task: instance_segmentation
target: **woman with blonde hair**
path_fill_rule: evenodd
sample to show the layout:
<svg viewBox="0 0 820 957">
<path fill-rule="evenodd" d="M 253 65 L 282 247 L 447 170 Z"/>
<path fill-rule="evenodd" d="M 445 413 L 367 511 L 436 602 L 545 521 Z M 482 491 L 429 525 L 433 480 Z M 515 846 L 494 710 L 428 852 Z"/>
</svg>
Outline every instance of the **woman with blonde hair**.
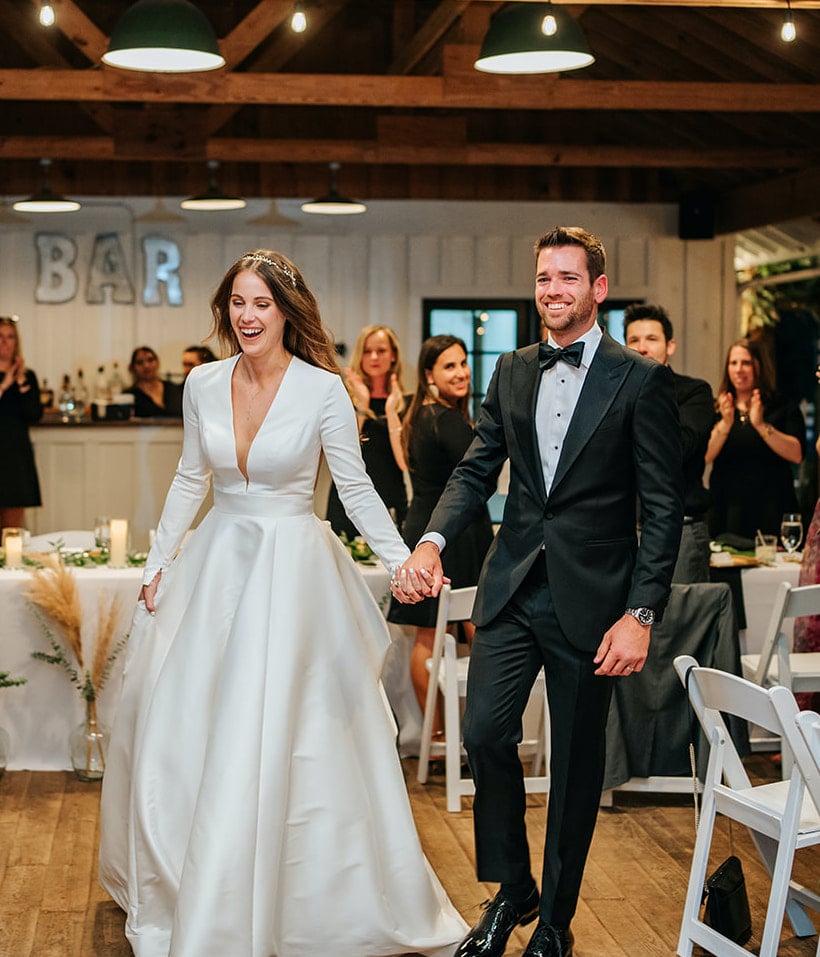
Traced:
<svg viewBox="0 0 820 957">
<path fill-rule="evenodd" d="M 402 418 L 406 407 L 399 342 L 394 331 L 385 325 L 367 325 L 358 335 L 345 376 L 356 410 L 363 461 L 376 490 L 400 529 L 407 510 L 407 496 L 403 473 L 406 468 L 401 437 Z M 340 501 L 336 487 L 332 484 L 328 498 L 327 517 L 336 535 L 344 532 L 350 539 L 361 532 L 345 511 Z"/>
<path fill-rule="evenodd" d="M 26 367 L 22 352 L 17 316 L 0 316 L 0 445 L 3 463 L 0 473 L 0 528 L 24 526 L 25 508 L 41 506 L 40 490 L 33 449 L 29 435 L 29 427 L 42 418 L 39 386 L 35 373 Z"/>
<path fill-rule="evenodd" d="M 409 954 L 449 957 L 465 926 L 429 867 L 419 844 L 395 747 L 395 729 L 380 692 L 381 661 L 389 643 L 386 623 L 361 574 L 337 537 L 312 511 L 319 458 L 324 454 L 346 506 L 387 568 L 395 570 L 409 553 L 362 467 L 355 414 L 314 298 L 295 264 L 277 252 L 261 249 L 244 255 L 227 271 L 212 300 L 214 330 L 228 358 L 193 368 L 184 387 L 184 448 L 145 567 L 141 600 L 135 615 L 102 792 L 100 882 L 127 914 L 126 933 L 137 957 L 317 957 L 380 957 Z M 212 481 L 215 506 L 174 557 Z"/>
</svg>

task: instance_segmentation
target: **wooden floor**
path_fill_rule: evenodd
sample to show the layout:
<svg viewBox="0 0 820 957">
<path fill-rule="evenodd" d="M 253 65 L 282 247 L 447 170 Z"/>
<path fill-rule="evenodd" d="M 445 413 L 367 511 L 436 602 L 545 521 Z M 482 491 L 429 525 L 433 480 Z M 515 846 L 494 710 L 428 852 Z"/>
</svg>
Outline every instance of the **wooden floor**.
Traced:
<svg viewBox="0 0 820 957">
<path fill-rule="evenodd" d="M 130 957 L 131 952 L 123 934 L 123 915 L 96 883 L 99 785 L 83 784 L 67 773 L 8 772 L 0 781 L 0 957 Z M 640 796 L 623 794 L 612 809 L 602 809 L 573 927 L 577 957 L 653 957 L 674 954 L 693 841 L 693 811 L 690 799 L 682 796 Z M 414 760 L 404 761 L 413 810 L 425 851 L 451 897 L 469 924 L 479 916 L 479 905 L 496 889 L 476 882 L 473 869 L 472 820 L 468 800 L 461 814 L 446 813 L 443 777 L 434 776 L 426 787 L 416 784 Z M 749 947 L 757 952 L 769 883 L 746 832 L 734 827 L 734 849 L 743 862 L 747 878 L 755 935 Z M 544 834 L 544 797 L 529 797 L 528 824 L 537 875 Z M 820 847 L 797 853 L 795 877 L 816 890 L 820 884 Z M 785 922 L 779 957 L 815 957 L 817 937 L 798 940 Z M 766 756 L 755 756 L 749 765 L 753 777 L 776 777 L 777 769 Z M 722 860 L 730 851 L 726 821 L 720 821 L 714 860 Z M 507 950 L 507 957 L 520 957 L 530 930 L 516 931 Z"/>
</svg>

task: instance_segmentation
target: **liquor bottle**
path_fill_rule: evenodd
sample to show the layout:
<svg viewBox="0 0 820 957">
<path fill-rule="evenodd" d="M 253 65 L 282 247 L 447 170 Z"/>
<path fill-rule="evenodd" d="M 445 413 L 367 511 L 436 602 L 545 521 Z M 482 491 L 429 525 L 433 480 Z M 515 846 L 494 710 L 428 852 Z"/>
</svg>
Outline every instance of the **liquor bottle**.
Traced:
<svg viewBox="0 0 820 957">
<path fill-rule="evenodd" d="M 101 364 L 98 368 L 94 391 L 94 400 L 107 401 L 110 397 L 108 381 L 105 374 L 105 368 Z"/>
<path fill-rule="evenodd" d="M 48 387 L 48 380 L 44 378 L 40 390 L 40 399 L 41 405 L 44 411 L 51 409 L 53 407 L 54 399 L 54 391 Z"/>
<path fill-rule="evenodd" d="M 69 375 L 65 373 L 63 380 L 58 401 L 58 408 L 61 415 L 61 421 L 67 423 L 76 420 L 76 405 Z"/>
<path fill-rule="evenodd" d="M 119 371 L 119 363 L 114 360 L 112 374 L 108 382 L 108 390 L 111 398 L 114 398 L 122 393 L 124 389 L 124 384 Z"/>
<path fill-rule="evenodd" d="M 77 377 L 74 390 L 75 410 L 82 418 L 90 409 L 89 392 L 84 379 L 83 369 L 79 368 L 77 372 Z"/>
</svg>

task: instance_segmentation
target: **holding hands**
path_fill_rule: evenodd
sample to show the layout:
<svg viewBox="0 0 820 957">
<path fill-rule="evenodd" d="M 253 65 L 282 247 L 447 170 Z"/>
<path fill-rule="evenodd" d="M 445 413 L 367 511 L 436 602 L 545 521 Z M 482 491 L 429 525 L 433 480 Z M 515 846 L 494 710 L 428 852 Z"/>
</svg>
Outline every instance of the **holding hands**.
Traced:
<svg viewBox="0 0 820 957">
<path fill-rule="evenodd" d="M 391 579 L 391 592 L 401 604 L 411 604 L 419 602 L 428 597 L 437 597 L 443 584 L 449 584 L 450 580 L 444 576 L 438 547 L 433 542 L 427 541 L 419 544 L 407 560 L 395 570 Z"/>
</svg>

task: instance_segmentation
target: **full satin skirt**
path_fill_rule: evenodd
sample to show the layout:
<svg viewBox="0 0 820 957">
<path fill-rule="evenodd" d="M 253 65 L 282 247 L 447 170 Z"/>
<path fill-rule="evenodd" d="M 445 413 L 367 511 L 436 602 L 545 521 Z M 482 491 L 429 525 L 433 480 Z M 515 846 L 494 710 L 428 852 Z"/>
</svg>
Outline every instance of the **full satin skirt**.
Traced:
<svg viewBox="0 0 820 957">
<path fill-rule="evenodd" d="M 357 569 L 328 526 L 309 513 L 273 517 L 212 511 L 162 578 L 155 617 L 137 605 L 103 789 L 100 882 L 127 914 L 126 932 L 136 957 L 384 957 L 402 954 L 448 955 L 466 930 L 421 851 L 396 750 L 395 730 L 377 677 L 388 640 L 385 623 Z"/>
</svg>

